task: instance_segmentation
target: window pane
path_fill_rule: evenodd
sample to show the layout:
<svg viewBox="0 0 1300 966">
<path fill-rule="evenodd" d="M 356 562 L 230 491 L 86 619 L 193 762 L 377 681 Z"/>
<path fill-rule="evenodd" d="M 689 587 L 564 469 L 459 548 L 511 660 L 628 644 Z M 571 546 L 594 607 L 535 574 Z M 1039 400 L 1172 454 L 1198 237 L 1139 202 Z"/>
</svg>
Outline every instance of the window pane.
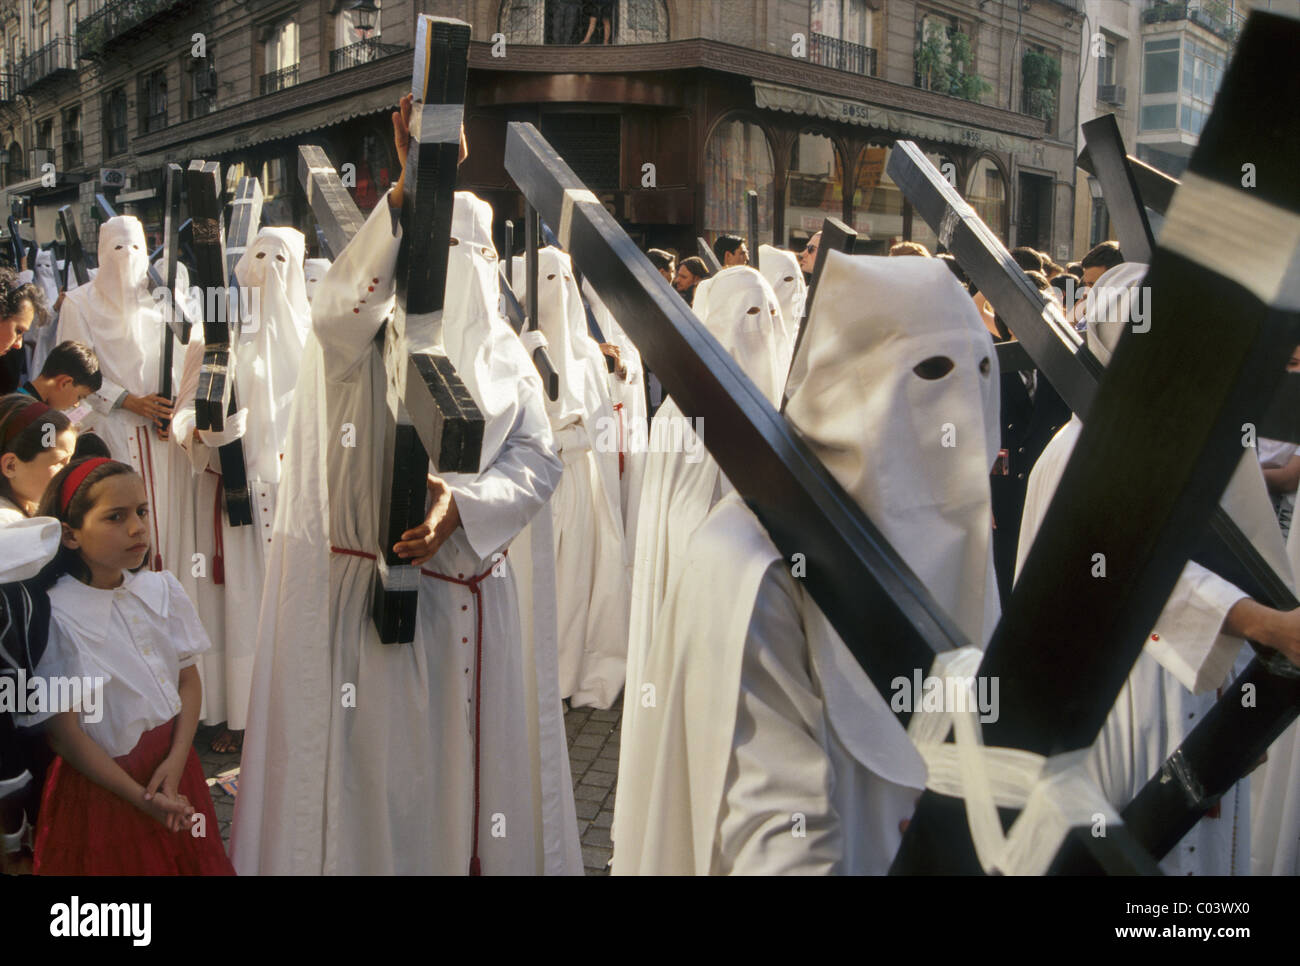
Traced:
<svg viewBox="0 0 1300 966">
<path fill-rule="evenodd" d="M 890 147 L 872 145 L 866 148 L 859 159 L 855 179 L 853 226 L 859 235 L 859 245 L 865 244 L 866 253 L 884 256 L 892 243 L 903 238 L 903 195 L 886 171 Z"/>
<path fill-rule="evenodd" d="M 1005 182 L 999 170 L 990 158 L 982 158 L 974 168 L 968 180 L 965 195 L 967 201 L 985 223 L 1001 238 L 1006 213 L 1007 195 Z"/>
<path fill-rule="evenodd" d="M 1152 54 L 1148 49 L 1144 65 L 1144 93 L 1174 93 L 1178 87 L 1178 72 L 1179 56 L 1177 50 Z"/>
<path fill-rule="evenodd" d="M 1170 129 L 1176 127 L 1177 117 L 1177 104 L 1172 104 L 1143 107 L 1141 117 L 1141 130 L 1155 130 Z"/>
<path fill-rule="evenodd" d="M 802 240 L 819 230 L 826 216 L 841 218 L 843 209 L 843 172 L 831 139 L 823 134 L 809 131 L 800 133 L 793 145 L 787 180 L 785 228 L 788 244 L 793 244 L 796 235 Z"/>
</svg>

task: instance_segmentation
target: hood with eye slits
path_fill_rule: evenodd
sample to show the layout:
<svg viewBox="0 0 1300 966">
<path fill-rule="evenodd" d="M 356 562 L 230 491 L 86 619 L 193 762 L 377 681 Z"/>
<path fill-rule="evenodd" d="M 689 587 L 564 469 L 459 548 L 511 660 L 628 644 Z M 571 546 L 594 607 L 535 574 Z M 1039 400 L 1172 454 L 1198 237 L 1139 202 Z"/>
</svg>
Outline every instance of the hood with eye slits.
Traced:
<svg viewBox="0 0 1300 966">
<path fill-rule="evenodd" d="M 793 346 L 799 323 L 803 315 L 807 292 L 807 285 L 797 258 L 793 253 L 763 244 L 760 248 L 760 271 L 774 291 L 780 306 L 788 338 Z"/>
<path fill-rule="evenodd" d="M 791 334 L 787 331 L 775 293 L 760 273 L 749 266 L 732 266 L 699 284 L 692 308 L 695 314 L 736 361 L 769 401 L 776 405 L 783 390 L 793 347 Z"/>
<path fill-rule="evenodd" d="M 121 312 L 130 312 L 139 304 L 153 304 L 147 284 L 148 255 L 144 232 L 140 221 L 132 216 L 115 216 L 100 226 L 98 240 L 98 272 L 95 278 L 96 298 L 103 301 L 111 309 Z"/>
<path fill-rule="evenodd" d="M 991 544 L 992 522 L 989 473 L 999 448 L 999 377 L 994 346 L 970 298 L 945 265 L 935 260 L 856 256 L 829 251 L 800 352 L 805 378 L 790 394 L 786 417 L 973 645 L 983 648 L 997 623 L 999 611 Z M 903 784 L 915 782 L 920 764 L 891 711 L 819 610 L 806 616 L 812 660 L 826 693 L 826 707 L 837 732 L 859 759 Z"/>
<path fill-rule="evenodd" d="M 308 258 L 304 263 L 304 281 L 307 303 L 311 303 L 316 287 L 324 277 L 332 263 L 329 258 Z"/>
</svg>

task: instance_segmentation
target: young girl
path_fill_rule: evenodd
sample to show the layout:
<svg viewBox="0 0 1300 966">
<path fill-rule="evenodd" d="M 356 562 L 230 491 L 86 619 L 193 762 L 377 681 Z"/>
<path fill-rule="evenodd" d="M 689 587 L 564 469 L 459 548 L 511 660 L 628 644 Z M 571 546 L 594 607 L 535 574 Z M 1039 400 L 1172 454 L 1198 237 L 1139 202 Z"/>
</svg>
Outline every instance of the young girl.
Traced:
<svg viewBox="0 0 1300 966">
<path fill-rule="evenodd" d="M 0 527 L 33 515 L 50 480 L 70 461 L 76 442 L 76 435 L 67 416 L 42 402 L 20 393 L 0 398 Z"/>
<path fill-rule="evenodd" d="M 101 680 L 97 708 L 36 715 L 29 723 L 48 717 L 48 741 L 57 756 L 46 780 L 35 844 L 34 871 L 38 874 L 234 874 L 220 838 L 217 820 L 193 742 L 202 698 L 195 657 L 210 646 L 193 606 L 171 573 L 139 570 L 149 557 L 149 510 L 142 478 L 128 465 L 101 457 L 76 461 L 53 478 L 38 511 L 62 521 L 62 547 L 47 569 L 52 616 L 47 654 L 37 670 Z"/>
</svg>

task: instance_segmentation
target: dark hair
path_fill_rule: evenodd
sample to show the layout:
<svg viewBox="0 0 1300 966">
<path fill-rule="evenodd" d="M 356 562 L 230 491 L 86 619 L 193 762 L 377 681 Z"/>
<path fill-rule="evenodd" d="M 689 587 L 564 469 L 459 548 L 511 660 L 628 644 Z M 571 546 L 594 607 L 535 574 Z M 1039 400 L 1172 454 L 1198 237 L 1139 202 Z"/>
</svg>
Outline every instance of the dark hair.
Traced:
<svg viewBox="0 0 1300 966">
<path fill-rule="evenodd" d="M 1067 265 L 1065 270 L 1067 274 L 1073 275 L 1077 278 L 1081 280 L 1082 276 L 1082 266 L 1080 262 L 1076 261 L 1072 261 Z"/>
<path fill-rule="evenodd" d="M 111 458 L 111 453 L 106 443 L 94 432 L 79 433 L 73 456 L 74 461 L 82 458 L 93 457 Z"/>
<path fill-rule="evenodd" d="M 1062 302 L 1066 310 L 1072 308 L 1073 304 L 1078 302 L 1081 297 L 1087 297 L 1079 294 L 1082 288 L 1080 280 L 1067 273 L 1062 273 L 1049 280 L 1049 284 L 1060 291 L 1062 295 Z M 1066 305 L 1066 299 L 1073 294 L 1073 301 Z"/>
<path fill-rule="evenodd" d="M 1124 262 L 1124 258 L 1117 242 L 1112 240 L 1108 240 L 1100 243 L 1091 249 L 1082 259 L 1080 264 L 1082 269 L 1098 267 L 1109 269 Z"/>
<path fill-rule="evenodd" d="M 1025 273 L 1037 288 L 1041 292 L 1047 292 L 1052 287 L 1045 274 L 1040 271 L 1026 271 Z"/>
<path fill-rule="evenodd" d="M 691 256 L 681 261 L 680 266 L 684 266 L 694 276 L 698 279 L 704 279 L 711 276 L 703 260 L 697 256 Z"/>
<path fill-rule="evenodd" d="M 911 256 L 931 257 L 929 250 L 921 243 L 910 241 L 902 241 L 896 243 L 889 248 L 889 257 Z"/>
<path fill-rule="evenodd" d="M 85 458 L 72 461 L 52 479 L 39 504 L 38 515 L 52 517 L 74 529 L 79 529 L 84 525 L 86 514 L 95 506 L 91 494 L 97 483 L 109 477 L 136 472 L 129 464 L 110 461 L 92 469 L 75 492 L 66 509 L 62 507 L 61 495 L 63 482 L 84 463 Z M 90 570 L 78 551 L 60 544 L 57 553 L 41 572 L 42 583 L 48 588 L 61 576 L 67 574 L 86 584 L 92 579 Z M 148 564 L 148 554 L 142 565 Z"/>
<path fill-rule="evenodd" d="M 744 242 L 742 238 L 733 234 L 723 234 L 716 239 L 713 246 L 713 251 L 720 264 L 725 264 L 725 255 L 734 254 Z"/>
<path fill-rule="evenodd" d="M 1011 255 L 1021 269 L 1027 272 L 1036 271 L 1040 273 L 1044 271 L 1044 260 L 1042 254 L 1027 246 L 1018 246 L 1011 251 Z"/>
<path fill-rule="evenodd" d="M 53 426 L 56 436 L 71 428 L 71 422 L 67 416 L 52 408 L 42 415 L 37 415 L 34 420 L 11 439 L 7 439 L 11 428 L 32 405 L 45 405 L 33 397 L 16 393 L 0 398 L 0 457 L 11 452 L 22 462 L 30 462 L 45 450 L 46 426 Z M 14 491 L 8 478 L 0 473 L 0 495 L 21 507 L 23 502 Z"/>
<path fill-rule="evenodd" d="M 41 377 L 52 378 L 65 375 L 71 377 L 74 384 L 89 387 L 92 392 L 98 392 L 102 386 L 103 376 L 94 350 L 82 343 L 74 341 L 64 341 L 54 348 L 47 357 L 40 372 Z"/>
<path fill-rule="evenodd" d="M 656 269 L 663 270 L 671 268 L 676 260 L 671 253 L 656 248 L 652 248 L 647 250 L 646 254 Z"/>
<path fill-rule="evenodd" d="M 966 274 L 959 264 L 954 256 L 949 253 L 942 253 L 935 256 L 938 259 L 944 262 L 957 279 L 969 293 L 971 284 Z"/>
<path fill-rule="evenodd" d="M 49 315 L 43 289 L 34 283 L 20 283 L 17 271 L 0 266 L 0 319 L 10 319 L 18 314 L 24 301 L 29 302 L 34 310 L 33 326 L 44 325 Z"/>
</svg>

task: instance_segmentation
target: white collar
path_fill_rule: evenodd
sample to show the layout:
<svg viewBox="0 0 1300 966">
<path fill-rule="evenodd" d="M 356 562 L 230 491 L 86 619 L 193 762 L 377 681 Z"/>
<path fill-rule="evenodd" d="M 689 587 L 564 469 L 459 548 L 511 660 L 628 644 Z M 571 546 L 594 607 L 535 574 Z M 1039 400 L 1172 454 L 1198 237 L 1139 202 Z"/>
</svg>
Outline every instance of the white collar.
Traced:
<svg viewBox="0 0 1300 966">
<path fill-rule="evenodd" d="M 122 584 L 112 590 L 94 588 L 69 575 L 62 576 L 49 593 L 52 607 L 62 622 L 70 626 L 86 641 L 102 640 L 111 622 L 111 615 L 114 602 L 126 595 L 133 596 L 159 617 L 166 618 L 168 614 L 168 586 L 162 576 L 146 570 L 127 574 Z"/>
</svg>

